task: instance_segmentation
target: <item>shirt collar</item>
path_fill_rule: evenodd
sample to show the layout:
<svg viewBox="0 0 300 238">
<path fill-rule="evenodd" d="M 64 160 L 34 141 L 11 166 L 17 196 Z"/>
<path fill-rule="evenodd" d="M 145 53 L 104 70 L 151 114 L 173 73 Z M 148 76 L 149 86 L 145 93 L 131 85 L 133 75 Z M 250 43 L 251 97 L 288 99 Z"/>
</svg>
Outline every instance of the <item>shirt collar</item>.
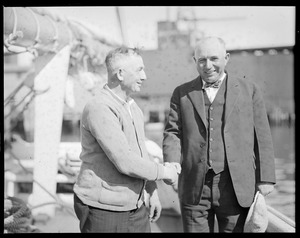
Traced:
<svg viewBox="0 0 300 238">
<path fill-rule="evenodd" d="M 226 76 L 226 75 L 225 71 L 224 73 L 219 80 L 221 80 L 221 84 L 222 83 Z M 205 87 L 206 83 L 201 77 L 202 83 L 202 89 Z"/>
<path fill-rule="evenodd" d="M 107 84 L 105 84 L 103 88 L 107 90 L 113 97 L 123 105 L 127 105 L 127 106 L 129 105 L 130 106 L 134 101 L 135 100 L 130 97 L 128 97 L 128 101 L 126 101 L 124 100 L 115 93 L 109 88 Z"/>
</svg>

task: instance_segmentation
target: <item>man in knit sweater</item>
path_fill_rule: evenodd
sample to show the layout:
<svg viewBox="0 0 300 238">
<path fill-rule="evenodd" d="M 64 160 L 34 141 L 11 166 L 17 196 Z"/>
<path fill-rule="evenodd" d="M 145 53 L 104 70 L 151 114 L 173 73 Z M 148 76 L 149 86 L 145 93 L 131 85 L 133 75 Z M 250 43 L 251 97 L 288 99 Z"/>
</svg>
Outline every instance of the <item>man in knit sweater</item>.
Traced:
<svg viewBox="0 0 300 238">
<path fill-rule="evenodd" d="M 143 61 L 137 49 L 121 47 L 109 52 L 105 61 L 108 73 L 108 81 L 104 88 L 98 91 L 92 100 L 87 103 L 83 111 L 81 121 L 81 138 L 82 150 L 80 156 L 82 163 L 79 175 L 74 186 L 74 208 L 77 216 L 80 221 L 80 232 L 150 232 L 150 221 L 155 221 L 159 218 L 161 211 L 161 205 L 157 193 L 156 180 L 163 180 L 170 185 L 177 182 L 178 173 L 180 173 L 180 165 L 175 163 L 159 164 L 149 159 L 145 144 L 144 123 L 142 111 L 130 96 L 133 92 L 139 92 L 143 82 L 146 78 Z M 149 202 L 150 210 L 149 215 L 144 202 L 144 188 L 150 195 Z"/>
<path fill-rule="evenodd" d="M 226 51 L 225 45 L 222 39 L 214 37 L 204 37 L 197 43 L 194 53 L 194 60 L 199 75 L 196 79 L 179 86 L 175 89 L 171 98 L 169 117 L 164 131 L 163 150 L 164 161 L 171 162 L 180 162 L 182 169 L 178 183 L 178 191 L 181 207 L 184 232 L 214 232 L 215 224 L 217 218 L 219 232 L 243 232 L 243 228 L 248 211 L 257 190 L 265 196 L 272 191 L 275 183 L 275 176 L 274 155 L 271 135 L 262 94 L 257 86 L 253 81 L 230 76 L 225 69 L 230 55 Z"/>
</svg>

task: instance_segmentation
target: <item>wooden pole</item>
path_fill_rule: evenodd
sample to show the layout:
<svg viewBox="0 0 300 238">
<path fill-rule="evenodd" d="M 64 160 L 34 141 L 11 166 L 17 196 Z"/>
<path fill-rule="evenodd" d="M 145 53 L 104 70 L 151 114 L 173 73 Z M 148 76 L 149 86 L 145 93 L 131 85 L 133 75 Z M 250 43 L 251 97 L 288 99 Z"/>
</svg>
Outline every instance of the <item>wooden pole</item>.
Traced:
<svg viewBox="0 0 300 238">
<path fill-rule="evenodd" d="M 59 146 L 61 138 L 64 102 L 65 84 L 67 78 L 70 53 L 70 46 L 67 45 L 58 53 L 54 57 L 50 54 L 39 57 L 39 59 L 35 64 L 36 69 L 43 68 L 35 79 L 35 90 L 44 90 L 50 88 L 46 93 L 36 96 L 35 101 L 35 111 L 34 148 L 34 167 L 33 178 L 39 183 L 33 183 L 33 192 L 29 198 L 29 202 L 32 206 L 36 206 L 51 202 L 55 202 L 55 199 L 47 193 L 49 192 L 56 197 L 56 179 L 58 171 L 58 164 Z M 48 205 L 46 206 L 42 206 L 32 210 L 33 216 L 42 213 L 52 217 L 55 215 L 55 205 Z M 45 66 L 44 65 L 45 61 L 49 63 Z M 49 58 L 52 60 L 49 62 Z"/>
</svg>

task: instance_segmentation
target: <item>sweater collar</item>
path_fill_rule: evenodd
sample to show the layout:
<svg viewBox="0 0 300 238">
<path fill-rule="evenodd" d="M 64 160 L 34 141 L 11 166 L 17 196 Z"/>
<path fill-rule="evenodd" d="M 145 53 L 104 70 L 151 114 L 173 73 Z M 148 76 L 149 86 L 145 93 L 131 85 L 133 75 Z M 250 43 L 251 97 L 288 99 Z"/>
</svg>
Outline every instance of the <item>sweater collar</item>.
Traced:
<svg viewBox="0 0 300 238">
<path fill-rule="evenodd" d="M 115 93 L 109 88 L 107 84 L 105 84 L 103 88 L 107 90 L 115 99 L 123 105 L 128 105 L 130 106 L 134 101 L 134 99 L 133 99 L 130 97 L 129 96 L 127 101 L 124 100 Z"/>
</svg>

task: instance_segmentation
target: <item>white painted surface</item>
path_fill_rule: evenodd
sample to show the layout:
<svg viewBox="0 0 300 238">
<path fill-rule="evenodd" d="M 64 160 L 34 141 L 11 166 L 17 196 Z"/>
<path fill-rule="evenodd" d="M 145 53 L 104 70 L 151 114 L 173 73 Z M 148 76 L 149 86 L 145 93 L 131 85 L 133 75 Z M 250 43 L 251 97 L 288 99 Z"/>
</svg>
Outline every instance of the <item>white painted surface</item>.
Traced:
<svg viewBox="0 0 300 238">
<path fill-rule="evenodd" d="M 46 188 L 51 194 L 56 195 L 56 179 L 58 162 L 59 146 L 61 135 L 64 102 L 65 84 L 68 71 L 70 52 L 70 46 L 65 46 L 62 50 L 51 59 L 35 78 L 35 89 L 40 90 L 44 90 L 48 87 L 51 87 L 46 93 L 36 96 L 35 101 L 35 112 L 34 151 L 34 165 L 33 178 L 40 184 L 34 183 L 33 186 L 33 192 L 30 203 L 34 206 L 45 203 L 55 201 L 53 197 L 46 192 L 42 187 Z M 41 213 L 46 214 L 52 217 L 55 215 L 55 206 L 43 206 L 33 210 L 33 215 Z M 42 62 L 46 63 L 49 59 L 49 55 L 40 56 L 36 64 L 36 68 L 41 67 Z"/>
</svg>

